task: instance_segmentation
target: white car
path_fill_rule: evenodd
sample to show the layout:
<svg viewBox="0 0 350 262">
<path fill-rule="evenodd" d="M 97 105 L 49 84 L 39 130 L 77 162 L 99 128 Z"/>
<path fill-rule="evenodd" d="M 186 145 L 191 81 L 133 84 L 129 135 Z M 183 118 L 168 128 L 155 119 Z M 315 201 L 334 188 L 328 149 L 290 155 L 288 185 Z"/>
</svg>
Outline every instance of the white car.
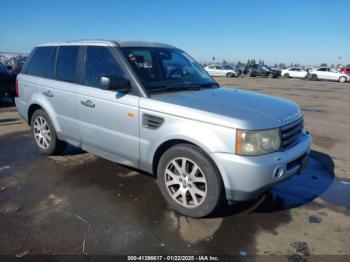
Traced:
<svg viewBox="0 0 350 262">
<path fill-rule="evenodd" d="M 222 66 L 218 65 L 209 65 L 203 68 L 207 71 L 210 76 L 217 76 L 234 77 L 238 77 L 239 75 L 239 71 L 235 69 L 226 69 Z"/>
<path fill-rule="evenodd" d="M 316 79 L 325 80 L 329 80 L 338 81 L 343 83 L 349 81 L 350 81 L 350 76 L 346 74 L 338 72 L 337 70 L 329 68 L 330 67 L 320 67 L 310 72 L 310 79 L 313 80 L 318 80 Z"/>
<path fill-rule="evenodd" d="M 292 67 L 282 70 L 281 75 L 287 78 L 305 78 L 307 74 L 307 71 L 299 67 Z"/>
</svg>

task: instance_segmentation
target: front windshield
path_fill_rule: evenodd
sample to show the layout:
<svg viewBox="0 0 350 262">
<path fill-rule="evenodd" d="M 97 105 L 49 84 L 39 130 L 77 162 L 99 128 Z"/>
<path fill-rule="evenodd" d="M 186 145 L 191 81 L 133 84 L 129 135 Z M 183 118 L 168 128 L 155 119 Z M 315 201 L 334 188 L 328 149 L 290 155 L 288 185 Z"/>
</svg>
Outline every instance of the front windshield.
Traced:
<svg viewBox="0 0 350 262">
<path fill-rule="evenodd" d="M 199 86 L 208 85 L 206 86 L 214 85 L 218 85 L 198 63 L 183 51 L 175 49 L 153 48 L 121 48 L 124 55 L 147 90 L 147 91 L 151 92 L 154 90 L 160 90 L 163 88 L 174 87 Z"/>
<path fill-rule="evenodd" d="M 263 65 L 263 69 L 264 68 L 268 70 L 272 70 L 272 68 L 266 65 Z"/>
</svg>

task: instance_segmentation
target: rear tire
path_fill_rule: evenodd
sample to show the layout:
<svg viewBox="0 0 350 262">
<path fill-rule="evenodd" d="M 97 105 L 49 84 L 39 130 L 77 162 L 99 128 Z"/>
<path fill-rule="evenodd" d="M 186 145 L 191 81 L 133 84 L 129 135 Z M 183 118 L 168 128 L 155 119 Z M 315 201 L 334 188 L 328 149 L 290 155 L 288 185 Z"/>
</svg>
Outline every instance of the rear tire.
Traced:
<svg viewBox="0 0 350 262">
<path fill-rule="evenodd" d="M 235 75 L 232 73 L 228 73 L 227 72 L 226 77 L 233 77 Z"/>
<path fill-rule="evenodd" d="M 339 82 L 344 83 L 346 82 L 346 77 L 342 76 L 339 78 Z"/>
<path fill-rule="evenodd" d="M 37 109 L 34 113 L 31 119 L 31 131 L 35 142 L 40 153 L 44 155 L 52 155 L 57 154 L 63 152 L 66 146 L 65 142 L 58 139 L 56 132 L 52 123 L 47 113 L 41 109 Z"/>
<path fill-rule="evenodd" d="M 221 175 L 215 165 L 209 157 L 196 146 L 188 144 L 179 144 L 172 147 L 165 152 L 160 159 L 157 169 L 158 183 L 162 194 L 165 199 L 174 210 L 184 215 L 192 217 L 203 217 L 208 215 L 214 211 L 221 203 L 224 203 L 223 186 Z"/>
<path fill-rule="evenodd" d="M 318 80 L 318 78 L 316 74 L 312 74 L 310 78 L 310 79 L 314 81 Z"/>
<path fill-rule="evenodd" d="M 286 74 L 284 74 L 285 79 L 286 78 L 290 78 L 290 76 L 287 72 Z"/>
</svg>

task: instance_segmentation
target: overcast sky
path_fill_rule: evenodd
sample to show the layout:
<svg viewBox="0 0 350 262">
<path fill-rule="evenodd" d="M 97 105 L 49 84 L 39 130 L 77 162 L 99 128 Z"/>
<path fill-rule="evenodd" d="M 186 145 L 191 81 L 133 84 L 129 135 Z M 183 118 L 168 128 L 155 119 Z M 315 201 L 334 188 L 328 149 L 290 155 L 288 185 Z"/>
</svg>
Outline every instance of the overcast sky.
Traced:
<svg viewBox="0 0 350 262">
<path fill-rule="evenodd" d="M 43 0 L 28 1 L 22 0 L 1 0 L 0 7 L 1 12 L 0 51 L 29 52 L 36 44 L 49 41 L 99 38 L 106 39 L 139 40 L 165 42 L 182 48 L 200 61 L 210 60 L 215 56 L 217 61 L 227 60 L 232 62 L 243 61 L 253 58 L 264 59 L 266 63 L 284 62 L 288 63 L 317 64 L 324 62 L 330 64 L 343 63 L 350 64 L 350 31 L 349 27 L 350 7 L 350 0 L 296 0 L 290 1 L 270 0 L 228 1 L 186 0 L 127 0 L 72 1 L 64 0 L 57 1 Z"/>
</svg>

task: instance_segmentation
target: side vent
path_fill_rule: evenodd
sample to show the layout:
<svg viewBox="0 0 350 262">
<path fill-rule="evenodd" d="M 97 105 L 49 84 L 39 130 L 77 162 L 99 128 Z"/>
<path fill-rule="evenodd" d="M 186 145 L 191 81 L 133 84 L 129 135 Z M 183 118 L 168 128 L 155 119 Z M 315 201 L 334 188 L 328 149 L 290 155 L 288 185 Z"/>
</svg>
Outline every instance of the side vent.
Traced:
<svg viewBox="0 0 350 262">
<path fill-rule="evenodd" d="M 145 128 L 152 129 L 152 130 L 157 129 L 163 124 L 164 120 L 163 118 L 156 116 L 155 116 L 148 114 L 143 114 L 142 122 L 142 126 Z"/>
</svg>

